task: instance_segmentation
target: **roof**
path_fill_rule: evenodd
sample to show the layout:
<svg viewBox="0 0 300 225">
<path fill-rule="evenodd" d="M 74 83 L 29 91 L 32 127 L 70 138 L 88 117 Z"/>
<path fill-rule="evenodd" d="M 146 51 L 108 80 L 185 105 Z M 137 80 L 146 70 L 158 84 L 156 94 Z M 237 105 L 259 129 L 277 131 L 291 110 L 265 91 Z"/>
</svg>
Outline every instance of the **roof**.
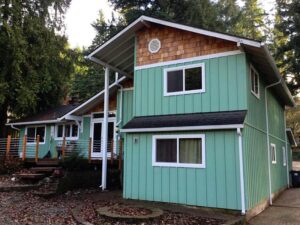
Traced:
<svg viewBox="0 0 300 225">
<path fill-rule="evenodd" d="M 149 24 L 154 24 L 166 26 L 178 29 L 225 40 L 235 42 L 242 50 L 246 52 L 250 60 L 254 63 L 256 68 L 261 74 L 267 85 L 282 80 L 281 84 L 272 88 L 283 104 L 290 106 L 295 106 L 294 101 L 289 91 L 285 82 L 282 78 L 271 55 L 266 46 L 262 42 L 232 35 L 193 27 L 145 16 L 141 16 L 109 40 L 103 44 L 87 56 L 88 59 L 106 67 L 110 67 L 113 70 L 125 76 L 132 76 L 134 69 L 134 59 L 135 35 L 137 31 L 145 27 L 149 27 Z"/>
<path fill-rule="evenodd" d="M 76 108 L 80 104 L 70 104 L 68 105 L 62 105 L 37 114 L 36 115 L 20 119 L 9 122 L 7 125 L 20 125 L 33 124 L 52 123 L 57 122 L 58 118 L 59 118 Z"/>
<path fill-rule="evenodd" d="M 74 108 L 66 114 L 63 115 L 58 119 L 61 120 L 69 116 L 70 115 L 74 115 L 76 116 L 81 115 L 89 111 L 95 107 L 96 106 L 100 104 L 104 101 L 104 90 L 101 91 L 86 101 L 82 104 Z M 117 91 L 121 83 L 126 80 L 126 77 L 124 76 L 122 77 L 113 83 L 109 86 L 109 94 L 110 96 L 115 94 Z"/>
<path fill-rule="evenodd" d="M 239 111 L 234 111 L 212 112 L 201 113 L 183 114 L 162 115 L 154 116 L 149 116 L 135 117 L 131 120 L 122 128 L 122 132 L 144 132 L 161 131 L 165 131 L 190 130 L 194 130 L 217 129 L 229 129 L 242 128 L 245 118 L 247 111 L 243 110 Z"/>
<path fill-rule="evenodd" d="M 289 141 L 289 143 L 292 145 L 290 146 L 296 147 L 297 145 L 297 143 L 294 137 L 294 135 L 291 128 L 287 128 L 286 131 L 287 137 Z"/>
</svg>

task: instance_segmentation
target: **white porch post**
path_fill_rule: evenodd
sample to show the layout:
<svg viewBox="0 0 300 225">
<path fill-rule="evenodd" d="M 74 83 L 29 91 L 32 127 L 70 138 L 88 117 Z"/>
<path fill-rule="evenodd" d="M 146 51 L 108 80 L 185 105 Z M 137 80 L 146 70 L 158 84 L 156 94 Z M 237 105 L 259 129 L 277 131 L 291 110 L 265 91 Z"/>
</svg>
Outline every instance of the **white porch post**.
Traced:
<svg viewBox="0 0 300 225">
<path fill-rule="evenodd" d="M 105 89 L 104 96 L 104 109 L 102 133 L 102 143 L 101 147 L 102 157 L 102 182 L 101 186 L 102 190 L 105 190 L 106 189 L 107 173 L 107 152 L 108 132 L 108 121 L 109 101 L 109 69 L 107 66 L 105 69 L 105 86 L 104 91 Z"/>
</svg>

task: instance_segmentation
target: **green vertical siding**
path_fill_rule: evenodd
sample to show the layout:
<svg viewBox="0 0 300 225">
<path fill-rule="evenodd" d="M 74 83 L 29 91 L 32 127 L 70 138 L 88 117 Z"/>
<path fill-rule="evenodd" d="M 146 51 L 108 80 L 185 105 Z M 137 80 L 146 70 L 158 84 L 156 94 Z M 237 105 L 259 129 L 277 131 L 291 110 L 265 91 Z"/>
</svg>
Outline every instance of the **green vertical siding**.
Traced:
<svg viewBox="0 0 300 225">
<path fill-rule="evenodd" d="M 269 197 L 269 183 L 268 162 L 269 164 L 268 156 L 269 146 L 267 146 L 267 135 L 265 111 L 265 82 L 262 80 L 263 74 L 260 74 L 260 96 L 258 98 L 251 93 L 251 87 L 249 69 L 249 64 L 247 67 L 247 94 L 248 110 L 245 123 L 243 143 L 244 149 L 245 175 L 246 205 L 248 209 L 253 207 Z M 276 144 L 277 164 L 271 164 L 271 171 L 272 191 L 273 193 L 278 191 L 282 188 L 286 187 L 287 183 L 286 167 L 283 166 L 283 158 L 282 149 L 285 145 L 284 108 L 278 101 L 269 89 L 267 94 L 269 122 L 270 142 Z"/>
<path fill-rule="evenodd" d="M 220 111 L 241 110 L 247 108 L 246 78 L 246 59 L 244 54 L 238 54 L 240 55 L 229 56 L 179 64 L 136 70 L 134 76 L 134 88 L 135 88 L 133 96 L 134 106 L 133 112 L 135 116 L 173 114 L 201 112 Z M 172 96 L 163 96 L 163 69 L 173 67 L 194 64 L 197 63 L 205 63 L 205 93 L 191 94 Z"/>
<path fill-rule="evenodd" d="M 120 125 L 120 128 L 126 124 L 127 122 L 133 118 L 133 98 L 134 100 L 133 94 L 133 90 L 125 90 L 127 89 L 123 90 L 123 95 L 122 110 L 121 107 L 121 92 L 119 89 L 117 96 L 117 122 L 121 121 L 120 120 L 120 115 L 122 112 L 122 121 Z"/>
<path fill-rule="evenodd" d="M 124 187 L 123 194 L 125 198 L 176 203 L 191 205 L 213 207 L 233 209 L 241 209 L 240 198 L 240 179 L 238 157 L 237 134 L 235 130 L 232 131 L 225 131 L 205 132 L 206 145 L 206 168 L 201 169 L 197 168 L 152 167 L 152 137 L 154 134 L 147 133 L 131 134 L 125 134 L 124 154 Z M 198 131 L 192 133 L 199 133 Z"/>
</svg>

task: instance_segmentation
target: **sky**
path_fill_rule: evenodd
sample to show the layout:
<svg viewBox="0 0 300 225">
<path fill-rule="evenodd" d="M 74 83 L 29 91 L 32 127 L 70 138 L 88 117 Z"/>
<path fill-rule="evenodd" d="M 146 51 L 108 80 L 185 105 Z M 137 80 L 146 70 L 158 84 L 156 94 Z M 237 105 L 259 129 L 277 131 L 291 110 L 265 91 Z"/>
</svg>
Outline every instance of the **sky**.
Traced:
<svg viewBox="0 0 300 225">
<path fill-rule="evenodd" d="M 93 39 L 96 34 L 93 27 L 91 25 L 97 18 L 99 10 L 102 9 L 104 13 L 106 19 L 111 19 L 111 14 L 113 10 L 107 0 L 72 0 L 71 5 L 66 14 L 66 33 L 68 37 L 71 48 L 82 47 L 87 47 L 91 44 Z M 274 5 L 275 0 L 260 0 L 260 2 L 263 6 L 268 13 Z"/>
</svg>

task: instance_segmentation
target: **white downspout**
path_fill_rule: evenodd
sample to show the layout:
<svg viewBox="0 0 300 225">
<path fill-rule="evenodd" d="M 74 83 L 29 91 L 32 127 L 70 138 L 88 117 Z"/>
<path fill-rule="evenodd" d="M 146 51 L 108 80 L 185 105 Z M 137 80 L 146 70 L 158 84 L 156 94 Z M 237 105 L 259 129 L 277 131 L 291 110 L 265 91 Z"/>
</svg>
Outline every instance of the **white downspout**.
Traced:
<svg viewBox="0 0 300 225">
<path fill-rule="evenodd" d="M 120 88 L 121 93 L 120 106 L 120 115 L 119 120 L 116 124 L 116 128 L 117 127 L 121 124 L 122 120 L 123 110 L 122 104 L 123 106 L 123 86 L 121 84 L 117 83 L 117 84 Z"/>
<path fill-rule="evenodd" d="M 103 134 L 102 139 L 101 151 L 102 153 L 102 183 L 100 187 L 103 189 L 101 190 L 106 190 L 107 185 L 107 152 L 108 132 L 108 121 L 109 101 L 109 69 L 107 66 L 105 69 L 105 78 L 104 97 L 104 109 L 102 133 Z"/>
<path fill-rule="evenodd" d="M 271 169 L 270 148 L 269 131 L 269 123 L 268 108 L 267 93 L 267 89 L 277 85 L 281 83 L 281 78 L 280 80 L 276 82 L 265 87 L 265 112 L 266 122 L 267 140 L 267 148 L 268 162 L 268 166 L 269 184 L 269 202 L 271 206 L 272 204 L 272 182 L 271 173 Z"/>
<path fill-rule="evenodd" d="M 12 129 L 14 129 L 18 131 L 20 131 L 20 129 L 15 127 L 12 123 L 11 125 L 10 125 Z"/>
<path fill-rule="evenodd" d="M 287 185 L 288 189 L 290 187 L 289 180 L 289 159 L 288 155 L 289 157 L 287 146 L 287 140 L 286 125 L 286 111 L 284 111 L 284 119 L 285 131 L 284 129 L 285 135 L 285 153 L 284 153 L 286 156 L 285 155 L 286 159 L 286 164 L 287 180 Z"/>
<path fill-rule="evenodd" d="M 245 195 L 244 178 L 244 173 L 243 156 L 243 150 L 242 137 L 242 133 L 240 128 L 237 128 L 238 139 L 239 147 L 239 159 L 240 175 L 240 179 L 241 197 L 241 202 L 242 212 L 241 210 L 242 215 L 245 215 L 246 211 L 245 206 Z"/>
</svg>

